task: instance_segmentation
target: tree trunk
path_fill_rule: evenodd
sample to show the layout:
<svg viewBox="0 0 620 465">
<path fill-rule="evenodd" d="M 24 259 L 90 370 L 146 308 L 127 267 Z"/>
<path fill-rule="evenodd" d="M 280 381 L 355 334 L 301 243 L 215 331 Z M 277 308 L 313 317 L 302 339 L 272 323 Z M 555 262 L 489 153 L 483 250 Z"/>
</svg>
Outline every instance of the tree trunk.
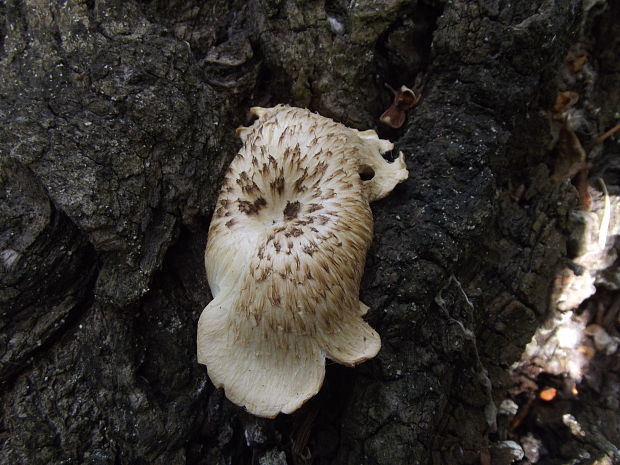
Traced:
<svg viewBox="0 0 620 465">
<path fill-rule="evenodd" d="M 2 409 L 0 462 L 38 464 L 464 464 L 483 463 L 497 438 L 496 409 L 511 384 L 509 371 L 538 327 L 556 306 L 557 277 L 569 260 L 570 214 L 581 199 L 566 175 L 558 174 L 550 151 L 555 142 L 551 112 L 558 91 L 578 89 L 585 118 L 596 133 L 613 125 L 614 112 L 620 109 L 617 1 L 548 0 L 535 2 L 408 0 L 247 0 L 222 1 L 160 0 L 0 1 L 0 118 L 0 277 L 0 370 Z M 268 420 L 253 417 L 231 403 L 209 381 L 205 367 L 196 363 L 195 335 L 198 316 L 211 298 L 204 271 L 203 254 L 209 223 L 222 175 L 239 146 L 233 129 L 248 122 L 248 107 L 280 104 L 302 106 L 358 129 L 375 128 L 405 153 L 410 177 L 385 200 L 372 204 L 376 234 L 365 269 L 361 299 L 371 307 L 368 318 L 384 342 L 378 357 L 354 369 L 329 364 L 323 390 L 297 413 Z M 400 130 L 379 126 L 378 118 L 392 100 L 384 85 L 413 87 L 418 81 L 423 97 Z M 587 81 L 579 81 L 567 71 L 566 54 L 580 46 L 588 50 Z M 602 155 L 593 169 L 607 170 L 608 184 L 615 182 L 613 167 Z"/>
</svg>

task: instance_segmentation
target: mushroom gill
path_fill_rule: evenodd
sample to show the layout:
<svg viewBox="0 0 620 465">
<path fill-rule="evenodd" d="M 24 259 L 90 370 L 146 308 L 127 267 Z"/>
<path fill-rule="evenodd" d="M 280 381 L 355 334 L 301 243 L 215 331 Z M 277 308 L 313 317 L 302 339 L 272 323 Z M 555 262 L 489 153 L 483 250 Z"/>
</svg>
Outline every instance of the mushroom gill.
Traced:
<svg viewBox="0 0 620 465">
<path fill-rule="evenodd" d="M 388 141 L 380 140 L 374 131 L 357 131 L 304 109 L 280 105 L 273 108 L 254 108 L 250 111 L 259 117 L 251 127 L 238 129 L 243 145 L 227 170 L 210 227 L 205 256 L 207 275 L 213 298 L 200 317 L 197 337 L 198 361 L 207 366 L 209 376 L 216 387 L 223 387 L 227 398 L 258 416 L 274 417 L 280 412 L 291 413 L 319 391 L 324 377 L 326 357 L 345 365 L 352 366 L 374 357 L 381 346 L 379 335 L 361 318 L 369 308 L 359 301 L 359 291 L 367 250 L 371 242 L 373 222 L 368 202 L 384 197 L 408 176 L 403 155 L 391 164 L 380 155 L 394 146 Z M 362 180 L 360 173 L 371 179 Z"/>
</svg>

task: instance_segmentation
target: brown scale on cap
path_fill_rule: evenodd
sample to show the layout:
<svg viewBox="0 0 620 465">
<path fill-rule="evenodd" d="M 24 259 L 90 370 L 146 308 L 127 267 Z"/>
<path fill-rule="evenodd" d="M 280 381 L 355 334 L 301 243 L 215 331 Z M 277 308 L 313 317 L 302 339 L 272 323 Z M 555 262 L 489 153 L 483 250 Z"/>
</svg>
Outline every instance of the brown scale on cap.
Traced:
<svg viewBox="0 0 620 465">
<path fill-rule="evenodd" d="M 283 212 L 284 218 L 285 221 L 289 221 L 296 218 L 300 210 L 301 206 L 301 205 L 298 200 L 293 202 L 287 201 L 286 207 L 285 207 Z"/>
<path fill-rule="evenodd" d="M 244 200 L 240 198 L 237 201 L 239 211 L 244 213 L 248 215 L 253 215 L 258 213 L 261 209 L 267 205 L 267 203 L 264 198 L 261 197 L 252 201 Z"/>
<path fill-rule="evenodd" d="M 258 119 L 251 127 L 237 129 L 244 145 L 227 170 L 211 225 L 205 256 L 207 275 L 214 299 L 203 311 L 198 326 L 198 361 L 207 365 L 209 375 L 216 387 L 224 387 L 227 398 L 254 414 L 266 417 L 293 412 L 320 389 L 324 375 L 326 357 L 350 367 L 375 356 L 380 348 L 380 337 L 362 318 L 368 309 L 359 299 L 359 289 L 367 251 L 372 238 L 372 217 L 368 202 L 384 197 L 408 176 L 403 156 L 389 164 L 380 155 L 393 147 L 391 143 L 379 139 L 374 131 L 357 131 L 303 109 L 278 106 L 270 109 L 253 108 Z M 375 174 L 371 179 L 362 181 L 360 172 Z"/>
</svg>

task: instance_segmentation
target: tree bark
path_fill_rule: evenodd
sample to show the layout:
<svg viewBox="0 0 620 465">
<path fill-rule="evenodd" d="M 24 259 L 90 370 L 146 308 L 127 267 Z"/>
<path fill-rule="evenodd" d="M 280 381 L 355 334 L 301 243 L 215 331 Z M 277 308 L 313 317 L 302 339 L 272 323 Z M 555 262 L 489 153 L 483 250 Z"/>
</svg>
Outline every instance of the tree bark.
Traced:
<svg viewBox="0 0 620 465">
<path fill-rule="evenodd" d="M 277 0 L 192 1 L 74 0 L 65 2 L 8 0 L 0 3 L 0 120 L 0 277 L 0 379 L 2 383 L 1 463 L 11 464 L 379 464 L 478 464 L 492 445 L 497 406 L 510 384 L 508 370 L 554 305 L 555 278 L 566 263 L 571 210 L 578 204 L 577 190 L 566 180 L 554 179 L 549 111 L 566 80 L 562 75 L 566 55 L 575 44 L 587 44 L 594 72 L 590 87 L 583 91 L 593 109 L 587 116 L 598 128 L 610 128 L 620 101 L 615 13 L 619 3 L 550 0 L 537 2 L 398 0 L 319 1 Z M 248 123 L 248 107 L 282 103 L 305 107 L 358 129 L 375 128 L 405 153 L 411 177 L 386 199 L 373 205 L 375 236 L 364 273 L 361 300 L 371 306 L 368 319 L 383 338 L 379 357 L 354 369 L 329 364 L 323 390 L 297 413 L 272 420 L 257 419 L 228 402 L 195 359 L 195 334 L 198 317 L 210 298 L 202 261 L 208 225 L 223 174 L 239 146 L 233 128 Z M 383 83 L 413 86 L 421 81 L 423 98 L 400 131 L 378 126 L 378 118 L 392 100 Z"/>
</svg>

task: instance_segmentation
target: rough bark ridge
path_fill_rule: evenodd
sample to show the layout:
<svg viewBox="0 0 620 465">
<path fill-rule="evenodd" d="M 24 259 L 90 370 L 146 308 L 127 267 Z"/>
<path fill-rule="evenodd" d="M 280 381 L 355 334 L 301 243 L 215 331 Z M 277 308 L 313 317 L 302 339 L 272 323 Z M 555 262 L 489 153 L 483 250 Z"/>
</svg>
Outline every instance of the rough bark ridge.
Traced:
<svg viewBox="0 0 620 465">
<path fill-rule="evenodd" d="M 0 379 L 3 385 L 0 463 L 176 464 L 285 463 L 382 464 L 477 463 L 496 421 L 494 399 L 506 387 L 506 366 L 515 361 L 549 306 L 555 272 L 564 256 L 568 212 L 576 200 L 572 186 L 551 181 L 545 163 L 550 137 L 544 110 L 552 106 L 559 64 L 581 32 L 590 9 L 577 0 L 549 0 L 537 2 L 372 0 L 308 2 L 281 0 L 188 1 L 72 0 L 66 2 L 9 0 L 0 4 L 0 198 Z M 223 171 L 239 146 L 232 129 L 245 121 L 248 106 L 284 103 L 307 107 L 360 129 L 372 128 L 389 100 L 382 83 L 412 85 L 417 74 L 424 73 L 424 97 L 402 132 L 386 132 L 406 155 L 411 178 L 388 199 L 375 205 L 375 239 L 365 271 L 362 299 L 373 308 L 369 317 L 385 344 L 378 358 L 355 370 L 330 366 L 322 393 L 298 413 L 272 421 L 255 419 L 226 401 L 212 386 L 195 356 L 196 319 L 210 298 L 202 263 L 207 227 Z M 526 184 L 525 203 L 512 200 L 509 190 L 520 182 Z M 609 73 L 604 85 L 617 88 L 617 74 Z"/>
</svg>

